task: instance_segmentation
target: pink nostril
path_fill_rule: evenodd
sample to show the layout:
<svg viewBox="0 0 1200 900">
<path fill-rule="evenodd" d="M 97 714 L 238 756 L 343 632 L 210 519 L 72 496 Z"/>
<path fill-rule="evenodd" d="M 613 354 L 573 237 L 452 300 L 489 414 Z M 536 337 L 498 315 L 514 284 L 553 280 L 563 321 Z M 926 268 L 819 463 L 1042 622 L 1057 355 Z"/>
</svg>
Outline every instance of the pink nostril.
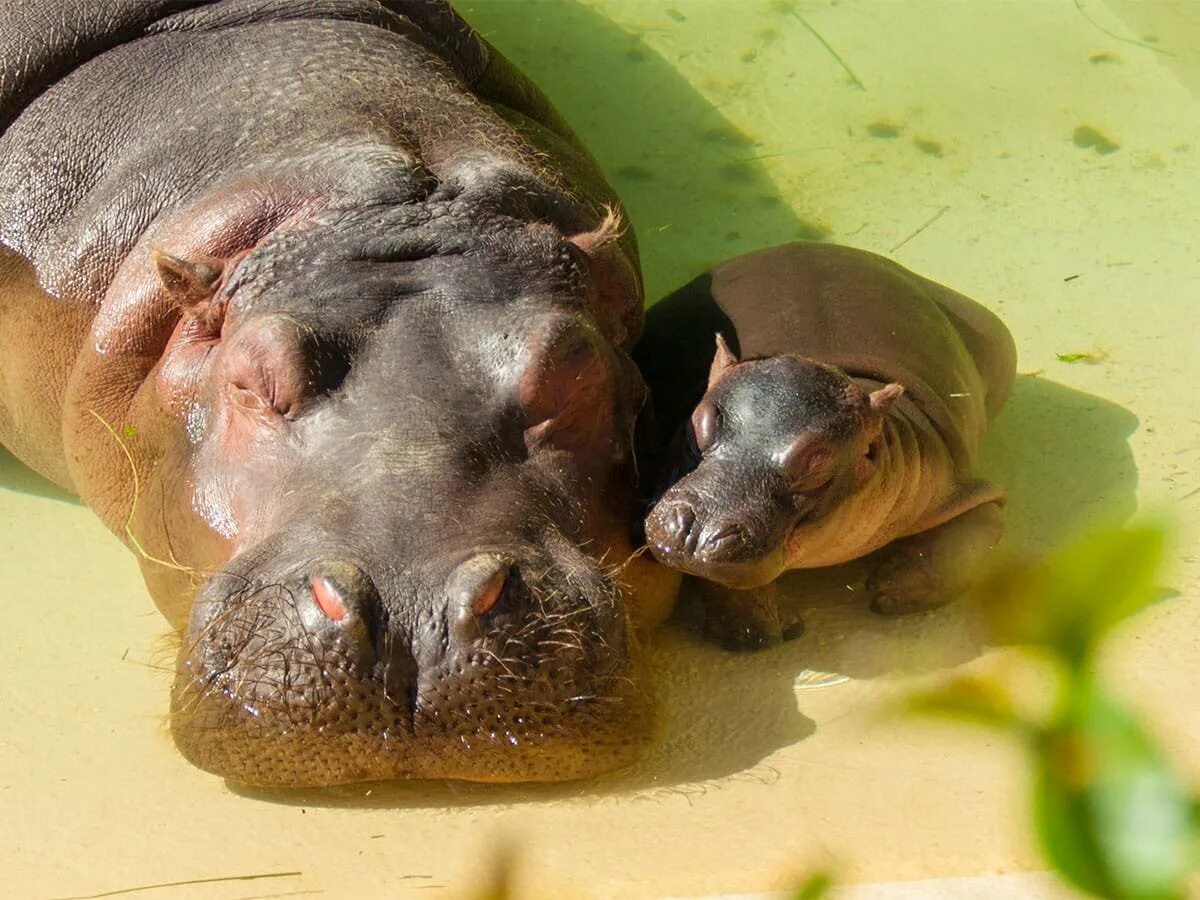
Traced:
<svg viewBox="0 0 1200 900">
<path fill-rule="evenodd" d="M 326 617 L 333 621 L 340 621 L 345 618 L 347 612 L 342 595 L 329 578 L 323 577 L 311 577 L 310 584 L 314 600 Z"/>
<path fill-rule="evenodd" d="M 508 571 L 507 567 L 502 567 L 485 582 L 476 593 L 472 601 L 472 610 L 478 616 L 482 616 L 493 608 L 501 595 L 506 582 Z"/>
</svg>

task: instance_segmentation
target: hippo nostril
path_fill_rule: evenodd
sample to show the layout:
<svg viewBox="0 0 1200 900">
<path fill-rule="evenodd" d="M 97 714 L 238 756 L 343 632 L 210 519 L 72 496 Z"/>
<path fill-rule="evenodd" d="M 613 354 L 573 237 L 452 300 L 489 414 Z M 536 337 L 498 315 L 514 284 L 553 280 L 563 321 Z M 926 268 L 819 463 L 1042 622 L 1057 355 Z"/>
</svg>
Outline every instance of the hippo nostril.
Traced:
<svg viewBox="0 0 1200 900">
<path fill-rule="evenodd" d="M 482 616 L 489 612 L 496 604 L 504 589 L 508 574 L 508 567 L 504 566 L 496 571 L 488 580 L 483 583 L 477 591 L 471 603 L 471 608 L 475 615 Z"/>
<path fill-rule="evenodd" d="M 345 600 L 340 590 L 329 577 L 310 577 L 310 586 L 314 600 L 321 611 L 330 620 L 338 622 L 344 619 L 346 615 Z"/>
<path fill-rule="evenodd" d="M 694 540 L 696 517 L 695 511 L 690 501 L 674 498 L 662 500 L 652 511 L 646 522 L 646 537 L 658 551 L 669 556 L 681 553 L 691 553 Z"/>
<path fill-rule="evenodd" d="M 293 595 L 298 601 L 307 594 L 307 602 L 298 602 L 298 611 L 305 626 L 311 633 L 342 634 L 342 639 L 369 640 L 370 623 L 378 606 L 378 595 L 372 582 L 357 566 L 339 561 L 326 561 L 304 578 L 300 585 L 295 585 Z"/>
<path fill-rule="evenodd" d="M 504 594 L 511 568 L 511 560 L 501 555 L 484 553 L 474 556 L 455 568 L 447 581 L 447 619 L 451 632 L 459 642 L 469 643 L 483 636 L 480 620 L 495 608 Z"/>
<path fill-rule="evenodd" d="M 697 523 L 694 510 L 689 506 L 686 510 L 686 515 L 684 519 L 684 525 L 681 534 L 684 551 L 689 555 L 696 555 L 700 536 L 702 530 Z"/>
<path fill-rule="evenodd" d="M 705 531 L 699 545 L 699 553 L 707 558 L 717 557 L 731 552 L 743 543 L 744 534 L 740 524 L 732 523 L 718 529 L 711 528 Z"/>
<path fill-rule="evenodd" d="M 694 510 L 688 504 L 679 504 L 672 510 L 671 519 L 671 525 L 673 533 L 681 540 L 686 539 L 695 520 Z"/>
</svg>

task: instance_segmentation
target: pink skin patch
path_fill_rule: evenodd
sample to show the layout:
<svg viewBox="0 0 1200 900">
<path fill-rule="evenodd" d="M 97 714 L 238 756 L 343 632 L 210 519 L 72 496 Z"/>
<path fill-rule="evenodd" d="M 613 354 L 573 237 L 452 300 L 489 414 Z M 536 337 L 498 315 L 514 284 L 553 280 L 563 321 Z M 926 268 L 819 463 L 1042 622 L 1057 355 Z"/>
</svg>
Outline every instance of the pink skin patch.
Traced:
<svg viewBox="0 0 1200 900">
<path fill-rule="evenodd" d="M 501 569 L 492 576 L 481 588 L 472 601 L 472 610 L 478 616 L 484 615 L 494 607 L 500 597 L 507 579 L 507 569 Z"/>
<path fill-rule="evenodd" d="M 335 622 L 343 620 L 347 613 L 342 596 L 329 579 L 324 577 L 311 577 L 310 582 L 311 589 L 315 601 L 326 617 Z"/>
</svg>

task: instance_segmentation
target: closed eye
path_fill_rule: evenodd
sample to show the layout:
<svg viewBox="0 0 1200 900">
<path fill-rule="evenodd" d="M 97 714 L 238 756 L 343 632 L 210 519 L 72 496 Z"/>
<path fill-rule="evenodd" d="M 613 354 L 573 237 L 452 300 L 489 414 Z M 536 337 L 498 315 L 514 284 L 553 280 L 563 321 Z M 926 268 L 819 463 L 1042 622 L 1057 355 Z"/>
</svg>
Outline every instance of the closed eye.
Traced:
<svg viewBox="0 0 1200 900">
<path fill-rule="evenodd" d="M 802 494 L 806 497 L 815 499 L 823 495 L 829 488 L 834 480 L 832 472 L 818 479 L 807 478 L 792 482 L 789 488 L 791 494 Z"/>
</svg>

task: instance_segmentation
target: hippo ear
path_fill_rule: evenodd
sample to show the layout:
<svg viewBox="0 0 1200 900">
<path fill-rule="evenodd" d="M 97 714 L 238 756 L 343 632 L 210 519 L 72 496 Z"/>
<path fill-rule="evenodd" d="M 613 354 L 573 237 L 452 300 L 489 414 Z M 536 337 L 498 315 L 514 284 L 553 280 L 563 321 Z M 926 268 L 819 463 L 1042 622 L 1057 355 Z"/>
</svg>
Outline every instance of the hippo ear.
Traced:
<svg viewBox="0 0 1200 900">
<path fill-rule="evenodd" d="M 880 418 L 886 415 L 888 411 L 904 392 L 903 386 L 898 383 L 890 383 L 871 393 L 868 399 L 870 409 Z"/>
<path fill-rule="evenodd" d="M 865 400 L 865 405 L 870 411 L 866 421 L 866 451 L 855 463 L 855 484 L 863 484 L 876 470 L 878 455 L 883 437 L 883 422 L 889 410 L 904 392 L 903 386 L 897 383 L 890 383 L 871 393 Z"/>
<path fill-rule="evenodd" d="M 731 351 L 722 334 L 718 332 L 716 336 L 716 351 L 710 369 L 707 386 L 709 390 L 717 383 L 727 370 L 738 363 L 736 355 Z"/>
<path fill-rule="evenodd" d="M 216 292 L 224 267 L 223 261 L 206 257 L 186 259 L 154 247 L 151 253 L 160 281 L 175 302 L 186 312 L 199 316 L 203 315 Z"/>
<path fill-rule="evenodd" d="M 611 207 L 606 209 L 605 217 L 595 229 L 571 236 L 567 239 L 583 263 L 589 279 L 588 303 L 592 313 L 602 332 L 614 345 L 623 346 L 630 336 L 631 325 L 640 330 L 643 298 L 641 281 L 636 265 L 632 264 L 620 240 L 625 230 L 620 214 Z"/>
</svg>

